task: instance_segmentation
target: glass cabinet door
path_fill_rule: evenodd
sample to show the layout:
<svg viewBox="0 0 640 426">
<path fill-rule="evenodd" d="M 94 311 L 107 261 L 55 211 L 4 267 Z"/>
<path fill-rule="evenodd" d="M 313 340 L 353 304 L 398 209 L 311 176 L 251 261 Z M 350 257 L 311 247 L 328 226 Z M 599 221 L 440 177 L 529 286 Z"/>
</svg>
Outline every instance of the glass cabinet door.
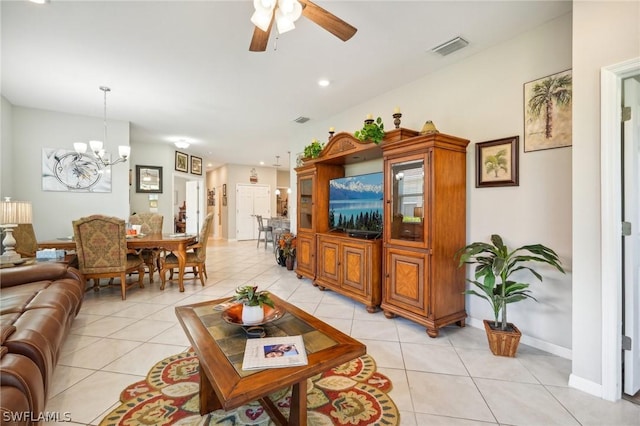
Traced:
<svg viewBox="0 0 640 426">
<path fill-rule="evenodd" d="M 313 227 L 313 179 L 310 175 L 309 177 L 300 177 L 298 188 L 299 192 L 298 221 L 298 227 L 311 230 Z"/>
<path fill-rule="evenodd" d="M 390 232 L 391 239 L 418 242 L 424 242 L 424 219 L 425 209 L 424 200 L 425 164 L 424 157 L 415 160 L 392 163 L 390 165 L 390 219 L 391 223 Z"/>
</svg>

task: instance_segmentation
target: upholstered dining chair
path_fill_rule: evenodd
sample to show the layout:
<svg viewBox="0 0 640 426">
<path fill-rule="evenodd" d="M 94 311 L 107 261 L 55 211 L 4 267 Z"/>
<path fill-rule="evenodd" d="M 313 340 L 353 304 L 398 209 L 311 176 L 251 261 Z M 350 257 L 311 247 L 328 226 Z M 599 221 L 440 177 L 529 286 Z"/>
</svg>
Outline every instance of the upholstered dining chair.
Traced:
<svg viewBox="0 0 640 426">
<path fill-rule="evenodd" d="M 136 283 L 126 284 L 126 273 L 137 271 L 138 275 L 138 284 L 140 288 L 144 288 L 143 282 L 144 274 L 144 263 L 140 255 L 127 249 L 125 223 L 123 219 L 101 215 L 93 215 L 73 221 L 73 225 L 79 268 L 87 281 L 93 279 L 95 292 L 100 289 L 100 278 L 120 278 L 120 283 L 122 300 L 126 300 L 126 290 Z"/>
<path fill-rule="evenodd" d="M 187 247 L 187 256 L 185 266 L 185 273 L 187 273 L 186 267 L 191 267 L 193 275 L 200 279 L 202 286 L 205 286 L 205 278 L 208 278 L 206 270 L 206 254 L 208 239 L 212 232 L 213 218 L 213 213 L 209 213 L 206 217 L 200 231 L 197 243 Z M 163 290 L 166 282 L 166 273 L 170 272 L 169 280 L 172 280 L 174 271 L 178 266 L 178 259 L 176 255 L 171 252 L 160 258 L 161 267 L 160 272 L 162 283 L 160 289 Z"/>
<path fill-rule="evenodd" d="M 37 249 L 38 249 L 36 235 L 32 224 L 18 224 L 17 226 L 13 231 L 13 235 L 16 241 L 15 251 L 23 257 L 35 257 Z"/>
<path fill-rule="evenodd" d="M 132 225 L 141 225 L 141 230 L 139 231 L 143 234 L 161 234 L 163 225 L 163 215 L 155 213 L 137 213 L 129 217 L 129 223 Z M 155 270 L 160 270 L 160 265 L 159 261 L 160 249 L 143 249 L 140 254 L 149 272 L 149 280 L 152 284 L 154 281 L 154 274 Z"/>
<path fill-rule="evenodd" d="M 259 247 L 261 240 L 262 242 L 261 236 L 264 232 L 265 251 L 266 250 L 268 241 L 273 244 L 273 227 L 268 225 L 264 225 L 264 221 L 262 215 L 256 215 L 257 220 L 258 224 L 258 231 L 259 231 L 257 244 L 256 247 Z"/>
</svg>

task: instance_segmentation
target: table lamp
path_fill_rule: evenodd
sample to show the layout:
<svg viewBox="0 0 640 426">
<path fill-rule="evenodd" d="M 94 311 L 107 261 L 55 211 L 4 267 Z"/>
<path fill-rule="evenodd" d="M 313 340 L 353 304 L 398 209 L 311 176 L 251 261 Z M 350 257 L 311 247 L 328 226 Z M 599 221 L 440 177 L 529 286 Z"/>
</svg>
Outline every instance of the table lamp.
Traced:
<svg viewBox="0 0 640 426">
<path fill-rule="evenodd" d="M 3 248 L 3 253 L 0 257 L 0 261 L 5 262 L 15 262 L 21 258 L 19 254 L 15 252 L 16 241 L 13 235 L 13 229 L 20 224 L 28 224 L 32 222 L 32 207 L 30 202 L 20 201 L 11 201 L 11 197 L 5 197 L 4 201 L 0 202 L 0 227 L 5 231 L 5 236 L 2 242 Z"/>
</svg>

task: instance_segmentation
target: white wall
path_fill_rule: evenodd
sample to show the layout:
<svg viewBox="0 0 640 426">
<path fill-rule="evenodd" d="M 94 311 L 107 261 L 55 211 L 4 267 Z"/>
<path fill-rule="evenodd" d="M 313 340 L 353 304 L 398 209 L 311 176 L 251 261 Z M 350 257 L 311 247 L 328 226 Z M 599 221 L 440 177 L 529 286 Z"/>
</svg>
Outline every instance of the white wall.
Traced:
<svg viewBox="0 0 640 426">
<path fill-rule="evenodd" d="M 136 212 L 137 213 L 149 212 L 149 194 L 145 193 L 136 193 L 136 165 L 144 165 L 149 166 L 162 167 L 163 180 L 163 193 L 152 195 L 158 195 L 158 209 L 157 213 L 163 215 L 163 233 L 174 233 L 174 215 L 177 215 L 178 209 L 178 205 L 174 205 L 174 173 L 179 173 L 174 171 L 174 155 L 175 151 L 172 146 L 164 144 L 160 144 L 132 143 L 132 151 L 128 167 L 132 170 L 132 180 L 130 188 L 130 213 Z M 184 185 L 182 185 L 182 190 L 183 196 L 179 199 L 184 202 Z"/>
<path fill-rule="evenodd" d="M 13 106 L 2 96 L 0 96 L 0 155 L 0 164 L 1 168 L 0 175 L 0 196 L 5 197 L 14 197 L 14 200 L 19 201 L 13 194 L 13 131 Z"/>
<path fill-rule="evenodd" d="M 572 382 L 582 386 L 583 390 L 596 394 L 602 382 L 602 336 L 601 275 L 600 261 L 602 249 L 600 237 L 601 217 L 601 203 L 608 201 L 601 200 L 600 187 L 600 68 L 640 56 L 640 2 L 592 1 L 574 1 L 573 12 L 573 67 L 574 73 L 573 131 L 574 139 L 573 156 L 574 160 L 572 197 L 573 201 L 573 225 L 574 281 L 576 290 L 573 297 L 573 349 Z"/>
<path fill-rule="evenodd" d="M 73 151 L 73 143 L 79 141 L 100 140 L 104 138 L 103 119 L 13 106 L 12 129 L 13 156 L 12 160 L 15 165 L 13 172 L 13 195 L 14 199 L 31 201 L 33 206 L 33 225 L 38 240 L 52 239 L 73 234 L 72 220 L 96 213 L 114 216 L 126 219 L 129 214 L 129 164 L 119 164 L 111 167 L 112 179 L 112 193 L 97 193 L 51 192 L 42 190 L 42 148 L 65 148 Z M 107 151 L 117 155 L 117 145 L 129 145 L 129 122 L 108 120 L 108 140 L 106 146 Z"/>
<path fill-rule="evenodd" d="M 567 14 L 534 30 L 390 92 L 378 95 L 372 86 L 372 99 L 325 121 L 305 124 L 291 139 L 291 153 L 299 153 L 314 137 L 326 142 L 329 127 L 352 133 L 362 127 L 365 115 L 382 116 L 386 129 L 393 129 L 392 114 L 394 107 L 399 106 L 403 114 L 402 127 L 419 130 L 426 120 L 433 120 L 440 132 L 470 139 L 467 157 L 467 241 L 487 241 L 491 233 L 500 233 L 510 247 L 540 242 L 557 251 L 569 272 L 565 275 L 544 269 L 545 282 L 532 284 L 538 303 L 526 301 L 509 308 L 509 320 L 516 323 L 524 335 L 522 341 L 570 358 L 571 339 L 572 267 L 571 200 L 571 148 L 565 148 L 527 153 L 523 153 L 523 83 L 571 68 L 572 30 L 572 16 Z M 475 188 L 475 143 L 507 137 L 520 135 L 520 187 Z M 493 315 L 483 299 L 467 297 L 467 310 L 472 325 Z"/>
</svg>

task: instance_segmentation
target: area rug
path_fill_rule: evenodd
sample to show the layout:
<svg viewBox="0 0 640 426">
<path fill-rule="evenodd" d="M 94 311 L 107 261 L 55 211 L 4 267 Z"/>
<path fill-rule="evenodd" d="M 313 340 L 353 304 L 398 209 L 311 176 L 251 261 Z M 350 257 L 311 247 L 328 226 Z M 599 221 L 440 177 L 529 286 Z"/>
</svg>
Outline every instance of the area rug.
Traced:
<svg viewBox="0 0 640 426">
<path fill-rule="evenodd" d="M 231 411 L 218 410 L 203 416 L 199 416 L 199 362 L 194 352 L 185 352 L 164 359 L 156 364 L 149 372 L 145 380 L 134 383 L 123 390 L 120 396 L 121 405 L 112 411 L 101 421 L 100 426 L 119 425 L 268 425 L 274 424 L 258 402 L 248 404 Z M 390 379 L 377 371 L 374 359 L 370 355 L 365 355 L 309 379 L 307 389 L 308 425 L 347 425 L 351 426 L 368 425 L 399 425 L 399 414 L 396 406 L 388 394 L 392 387 Z M 269 396 L 286 418 L 289 413 L 291 388 L 286 388 Z"/>
</svg>

